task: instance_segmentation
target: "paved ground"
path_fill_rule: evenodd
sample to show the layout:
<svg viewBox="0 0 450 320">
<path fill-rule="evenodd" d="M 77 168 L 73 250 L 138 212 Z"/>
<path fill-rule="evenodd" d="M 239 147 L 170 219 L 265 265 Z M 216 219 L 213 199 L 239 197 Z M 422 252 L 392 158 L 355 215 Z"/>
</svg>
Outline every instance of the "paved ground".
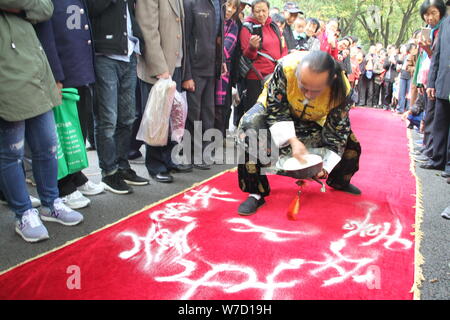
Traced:
<svg viewBox="0 0 450 320">
<path fill-rule="evenodd" d="M 34 257 L 59 247 L 70 241 L 87 235 L 98 229 L 114 222 L 154 202 L 179 192 L 218 173 L 234 167 L 230 165 L 216 165 L 209 171 L 194 170 L 192 173 L 174 174 L 176 181 L 171 184 L 163 184 L 152 181 L 150 185 L 142 187 L 134 187 L 134 193 L 130 195 L 115 195 L 111 193 L 107 193 L 91 198 L 93 203 L 87 208 L 80 210 L 85 215 L 85 220 L 81 225 L 73 227 L 64 227 L 56 224 L 46 223 L 51 237 L 49 240 L 35 244 L 27 244 L 15 233 L 13 228 L 14 218 L 5 205 L 0 207 L 0 272 Z M 450 299 L 450 221 L 442 218 L 440 214 L 446 206 L 450 205 L 450 185 L 446 184 L 445 179 L 439 176 L 440 172 L 421 169 L 417 167 L 417 174 L 423 185 L 424 217 L 422 228 L 424 235 L 421 251 L 425 259 L 423 270 L 426 279 L 423 283 L 422 292 L 422 299 Z M 95 152 L 89 152 L 90 167 L 84 171 L 94 182 L 100 182 L 100 173 Z M 148 176 L 144 165 L 132 165 L 139 175 Z M 30 187 L 30 193 L 36 195 L 35 189 Z M 418 140 L 417 133 L 412 135 Z"/>
<path fill-rule="evenodd" d="M 420 250 L 424 257 L 423 273 L 425 278 L 421 291 L 421 299 L 433 299 L 450 300 L 450 220 L 443 219 L 440 215 L 445 208 L 450 205 L 450 185 L 446 183 L 446 180 L 440 176 L 441 171 L 421 169 L 416 163 L 416 173 L 419 178 L 422 185 L 423 205 L 424 210 L 422 227 L 421 228 L 424 234 Z M 413 135 L 414 139 L 420 139 L 416 132 Z"/>
</svg>

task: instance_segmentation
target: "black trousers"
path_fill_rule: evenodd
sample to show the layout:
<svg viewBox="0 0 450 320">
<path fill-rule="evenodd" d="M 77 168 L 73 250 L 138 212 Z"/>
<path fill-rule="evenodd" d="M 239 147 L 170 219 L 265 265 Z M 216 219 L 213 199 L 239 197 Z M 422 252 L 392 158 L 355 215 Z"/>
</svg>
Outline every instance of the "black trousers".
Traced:
<svg viewBox="0 0 450 320">
<path fill-rule="evenodd" d="M 359 103 L 357 103 L 361 106 L 367 106 L 372 107 L 373 105 L 373 96 L 374 82 L 373 78 L 369 80 L 365 75 L 362 75 L 359 82 Z"/>
<path fill-rule="evenodd" d="M 80 99 L 77 103 L 78 115 L 80 121 L 80 125 L 83 137 L 84 143 L 91 132 L 90 125 L 93 120 L 93 105 L 94 101 L 93 88 L 90 84 L 89 86 L 85 86 L 77 88 L 79 93 Z M 66 196 L 76 191 L 78 187 L 84 185 L 89 179 L 80 171 L 75 173 L 67 175 L 67 176 L 59 180 L 58 181 L 59 196 L 62 197 Z"/>
<path fill-rule="evenodd" d="M 447 174 L 450 174 L 450 125 L 449 127 L 447 139 L 447 161 L 444 169 Z"/>
<path fill-rule="evenodd" d="M 448 133 L 450 125 L 450 103 L 448 100 L 442 99 L 437 98 L 435 104 L 435 114 L 433 122 L 432 134 L 433 138 L 433 155 L 431 159 L 434 166 L 443 170 L 447 164 L 448 160 Z"/>
<path fill-rule="evenodd" d="M 387 81 L 385 81 L 383 85 L 384 89 L 384 93 L 382 96 L 382 102 L 385 107 L 391 107 L 393 94 L 393 82 Z"/>
<path fill-rule="evenodd" d="M 429 100 L 426 94 L 424 95 L 425 105 L 425 115 L 423 120 L 424 122 L 424 135 L 423 142 L 424 146 L 422 152 L 425 155 L 431 159 L 433 155 L 433 137 L 432 132 L 435 113 L 435 100 Z"/>
<path fill-rule="evenodd" d="M 372 106 L 376 107 L 380 105 L 380 98 L 381 88 L 381 84 L 375 83 L 374 81 L 373 86 L 373 93 Z"/>
<path fill-rule="evenodd" d="M 197 163 L 205 162 L 212 163 L 212 159 L 203 159 L 203 155 L 194 153 L 197 150 L 203 152 L 210 142 L 203 141 L 203 133 L 209 129 L 214 128 L 215 114 L 215 80 L 214 76 L 208 77 L 203 77 L 194 75 L 193 79 L 195 83 L 195 92 L 187 92 L 188 114 L 186 124 L 186 130 L 189 132 L 191 140 L 191 154 L 186 156 L 191 158 L 186 160 L 191 163 Z"/>
<path fill-rule="evenodd" d="M 215 128 L 221 131 L 224 138 L 226 138 L 226 131 L 228 128 L 229 121 L 231 114 L 232 93 L 232 89 L 230 85 L 227 92 L 227 93 L 225 97 L 225 101 L 224 105 L 216 105 L 215 108 L 215 119 L 214 128 Z"/>
<path fill-rule="evenodd" d="M 353 133 L 351 133 L 347 140 L 347 144 L 341 160 L 330 173 L 326 182 L 331 187 L 337 189 L 342 189 L 348 186 L 352 177 L 359 169 L 359 161 L 361 153 L 361 148 L 360 144 Z M 238 164 L 238 180 L 240 189 L 245 193 L 259 194 L 264 197 L 270 195 L 270 186 L 266 175 L 261 174 L 262 163 L 259 160 L 255 163 L 251 161 L 247 150 L 245 153 L 245 164 Z"/>
</svg>

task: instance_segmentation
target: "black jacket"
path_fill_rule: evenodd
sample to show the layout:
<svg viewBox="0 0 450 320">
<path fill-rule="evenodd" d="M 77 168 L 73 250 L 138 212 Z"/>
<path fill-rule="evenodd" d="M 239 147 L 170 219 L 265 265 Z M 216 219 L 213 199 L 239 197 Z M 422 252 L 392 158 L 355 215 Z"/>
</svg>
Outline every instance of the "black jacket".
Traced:
<svg viewBox="0 0 450 320">
<path fill-rule="evenodd" d="M 185 41 L 187 45 L 187 51 L 185 55 L 186 63 L 184 81 L 193 79 L 193 76 L 210 77 L 217 76 L 218 66 L 222 60 L 223 42 L 221 38 L 223 31 L 223 16 L 219 34 L 215 34 L 214 26 L 215 24 L 215 9 L 212 0 L 184 0 L 185 20 Z M 222 5 L 224 0 L 220 0 Z"/>
<path fill-rule="evenodd" d="M 144 42 L 141 30 L 135 19 L 134 10 L 136 0 L 86 0 L 92 24 L 95 48 L 95 52 L 103 54 L 124 55 L 128 54 L 127 19 L 126 6 L 128 6 L 132 24 L 133 35 L 139 39 L 141 52 L 144 48 Z"/>
<path fill-rule="evenodd" d="M 285 39 L 286 43 L 287 46 L 289 51 L 296 49 L 297 45 L 297 42 L 293 34 L 292 27 L 290 26 L 286 23 L 286 24 L 283 31 L 283 35 Z"/>
</svg>

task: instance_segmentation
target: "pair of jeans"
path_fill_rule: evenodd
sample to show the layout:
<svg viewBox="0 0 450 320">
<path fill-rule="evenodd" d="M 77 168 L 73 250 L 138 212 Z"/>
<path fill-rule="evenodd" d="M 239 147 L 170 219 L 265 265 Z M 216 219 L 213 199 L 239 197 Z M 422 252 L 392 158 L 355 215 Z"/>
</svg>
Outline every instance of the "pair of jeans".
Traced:
<svg viewBox="0 0 450 320">
<path fill-rule="evenodd" d="M 112 175 L 119 169 L 129 169 L 128 154 L 130 147 L 132 128 L 135 118 L 135 92 L 137 79 L 136 62 L 136 57 L 134 53 L 130 58 L 130 62 L 119 61 L 111 59 L 105 56 L 96 56 L 95 61 L 96 81 L 95 85 L 96 91 L 96 103 L 94 107 L 95 131 L 96 148 L 98 153 L 99 163 L 103 176 Z"/>
<path fill-rule="evenodd" d="M 38 194 L 43 205 L 47 207 L 53 207 L 54 200 L 58 197 L 57 174 L 57 139 L 56 130 L 53 112 L 51 110 L 36 117 L 21 121 L 9 122 L 0 118 L 0 188 L 17 218 L 20 218 L 24 212 L 32 208 L 25 180 L 24 171 L 22 165 L 24 154 L 25 140 L 31 149 L 33 166 L 32 167 Z"/>
<path fill-rule="evenodd" d="M 399 100 L 397 108 L 397 111 L 403 113 L 408 110 L 409 110 L 409 100 L 406 98 L 409 92 L 410 85 L 411 83 L 411 79 L 404 79 L 400 78 L 399 91 Z"/>
</svg>

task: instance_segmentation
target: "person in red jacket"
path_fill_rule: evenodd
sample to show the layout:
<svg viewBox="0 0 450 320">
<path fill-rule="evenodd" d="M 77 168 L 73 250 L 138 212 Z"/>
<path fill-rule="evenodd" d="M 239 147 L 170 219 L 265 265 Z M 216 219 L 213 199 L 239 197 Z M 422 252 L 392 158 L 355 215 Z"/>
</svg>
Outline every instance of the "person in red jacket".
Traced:
<svg viewBox="0 0 450 320">
<path fill-rule="evenodd" d="M 339 50 L 337 44 L 337 38 L 338 22 L 335 20 L 331 20 L 327 23 L 325 31 L 320 35 L 319 39 L 321 44 L 320 49 L 322 51 L 324 51 L 331 55 L 334 59 L 338 59 Z"/>
<path fill-rule="evenodd" d="M 245 22 L 240 34 L 241 49 L 244 55 L 253 61 L 253 65 L 256 72 L 251 68 L 247 74 L 245 81 L 245 87 L 247 91 L 244 101 L 244 112 L 248 111 L 256 102 L 262 90 L 262 82 L 265 77 L 273 72 L 278 60 L 288 53 L 287 47 L 282 39 L 282 34 L 277 25 L 269 15 L 270 3 L 266 0 L 255 0 L 252 4 L 252 16 L 248 17 Z M 256 30 L 255 25 L 261 25 L 261 31 L 262 37 L 258 35 L 252 34 L 251 30 Z"/>
</svg>

